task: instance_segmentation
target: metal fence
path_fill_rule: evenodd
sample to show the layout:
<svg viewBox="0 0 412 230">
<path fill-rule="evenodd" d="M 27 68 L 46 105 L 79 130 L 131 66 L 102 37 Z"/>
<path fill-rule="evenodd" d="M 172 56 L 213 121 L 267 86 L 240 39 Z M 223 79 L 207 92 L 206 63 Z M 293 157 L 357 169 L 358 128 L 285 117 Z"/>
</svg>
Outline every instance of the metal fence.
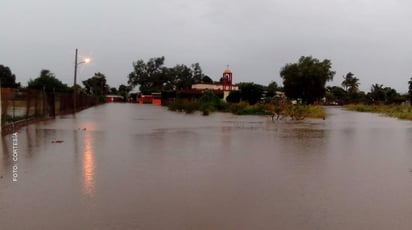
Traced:
<svg viewBox="0 0 412 230">
<path fill-rule="evenodd" d="M 5 88 L 1 88 L 1 124 L 2 134 L 6 134 L 11 132 L 10 129 L 17 129 L 20 127 L 39 120 L 53 118 L 58 115 L 62 115 L 72 113 L 98 104 L 99 102 L 97 96 L 79 95 L 76 96 L 76 108 L 74 108 L 73 98 L 73 93 L 47 92 L 39 90 Z"/>
</svg>

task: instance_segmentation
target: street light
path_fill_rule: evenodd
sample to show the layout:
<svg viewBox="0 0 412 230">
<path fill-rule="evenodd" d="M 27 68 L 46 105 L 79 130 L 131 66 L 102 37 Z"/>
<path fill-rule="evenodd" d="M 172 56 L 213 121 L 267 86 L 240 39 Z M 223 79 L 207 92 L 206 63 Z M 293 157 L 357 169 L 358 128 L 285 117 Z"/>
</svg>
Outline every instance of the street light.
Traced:
<svg viewBox="0 0 412 230">
<path fill-rule="evenodd" d="M 76 94 L 77 76 L 77 71 L 78 65 L 82 64 L 86 64 L 90 62 L 92 60 L 89 58 L 85 58 L 83 61 L 79 62 L 78 61 L 78 50 L 76 47 L 75 52 L 75 56 L 74 77 L 73 94 L 73 113 L 77 112 L 76 111 Z"/>
</svg>

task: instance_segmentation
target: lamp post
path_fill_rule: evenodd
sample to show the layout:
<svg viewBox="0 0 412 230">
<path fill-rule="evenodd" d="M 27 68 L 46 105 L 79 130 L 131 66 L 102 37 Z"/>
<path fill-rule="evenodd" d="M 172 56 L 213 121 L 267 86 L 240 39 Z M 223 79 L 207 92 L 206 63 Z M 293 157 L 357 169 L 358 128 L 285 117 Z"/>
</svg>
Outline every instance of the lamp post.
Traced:
<svg viewBox="0 0 412 230">
<path fill-rule="evenodd" d="M 87 63 L 86 64 L 90 62 L 90 60 L 89 58 L 85 58 L 83 61 L 79 62 L 78 61 L 78 50 L 76 47 L 75 51 L 75 55 L 74 76 L 73 95 L 73 113 L 77 112 L 76 111 L 76 107 L 77 107 L 76 103 L 77 95 L 76 91 L 77 79 L 77 71 L 78 65 L 85 63 Z"/>
</svg>

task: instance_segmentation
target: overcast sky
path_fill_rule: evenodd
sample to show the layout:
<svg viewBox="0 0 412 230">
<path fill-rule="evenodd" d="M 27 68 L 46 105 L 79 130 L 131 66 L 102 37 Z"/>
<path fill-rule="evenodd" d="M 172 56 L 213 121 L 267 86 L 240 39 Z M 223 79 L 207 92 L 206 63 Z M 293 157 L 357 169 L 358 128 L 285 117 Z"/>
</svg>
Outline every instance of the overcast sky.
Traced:
<svg viewBox="0 0 412 230">
<path fill-rule="evenodd" d="M 235 82 L 254 82 L 265 85 L 272 81 L 282 82 L 278 71 L 287 63 L 296 62 L 300 56 L 312 56 L 321 60 L 330 59 L 336 72 L 335 79 L 329 85 L 340 85 L 344 74 L 351 72 L 360 79 L 361 89 L 369 91 L 371 85 L 377 83 L 394 88 L 401 92 L 407 92 L 407 83 L 412 74 L 412 1 L 403 0 L 235 0 L 37 0 L 0 0 L 0 63 L 9 67 L 24 86 L 30 78 L 38 77 L 41 69 L 48 69 L 69 86 L 73 84 L 74 59 L 75 48 L 79 49 L 80 56 L 91 56 L 92 63 L 79 66 L 79 80 L 85 80 L 100 71 L 107 76 L 109 85 L 116 86 L 127 83 L 127 76 L 132 70 L 132 63 L 140 59 L 147 60 L 152 57 L 165 56 L 167 66 L 199 62 L 205 74 L 217 81 L 228 64 L 232 70 Z"/>
</svg>

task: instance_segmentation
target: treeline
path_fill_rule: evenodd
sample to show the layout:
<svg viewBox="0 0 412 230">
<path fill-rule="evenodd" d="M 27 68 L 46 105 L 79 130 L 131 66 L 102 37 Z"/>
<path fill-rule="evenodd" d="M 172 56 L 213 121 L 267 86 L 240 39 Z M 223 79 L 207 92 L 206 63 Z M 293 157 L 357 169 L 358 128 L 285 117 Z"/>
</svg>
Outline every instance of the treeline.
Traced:
<svg viewBox="0 0 412 230">
<path fill-rule="evenodd" d="M 213 83 L 213 80 L 208 76 L 203 73 L 199 63 L 194 63 L 189 67 L 183 64 L 180 64 L 173 67 L 164 67 L 165 57 L 155 57 L 146 62 L 143 60 L 139 60 L 133 63 L 133 70 L 128 77 L 128 84 L 133 88 L 139 86 L 139 90 L 144 94 L 155 92 L 161 92 L 179 90 L 190 89 L 193 83 Z"/>
<path fill-rule="evenodd" d="M 227 99 L 228 102 L 235 103 L 245 101 L 252 105 L 265 99 L 273 97 L 277 91 L 282 91 L 291 100 L 299 101 L 303 104 L 323 103 L 334 104 L 363 103 L 384 103 L 388 104 L 399 103 L 412 99 L 412 83 L 409 81 L 409 94 L 402 95 L 392 88 L 377 84 L 372 85 L 370 92 L 364 92 L 359 90 L 360 83 L 358 78 L 350 72 L 343 76 L 341 86 L 326 86 L 327 82 L 332 81 L 336 73 L 332 69 L 332 62 L 327 59 L 321 61 L 310 56 L 303 56 L 295 63 L 289 63 L 280 69 L 280 75 L 283 81 L 283 86 L 279 87 L 275 81 L 266 86 L 251 82 L 243 83 L 239 83 L 239 91 L 235 91 L 231 92 Z M 144 93 L 157 92 L 168 92 L 178 90 L 190 89 L 191 85 L 195 83 L 205 82 L 209 83 L 214 82 L 208 76 L 204 75 L 198 63 L 194 64 L 189 67 L 185 65 L 177 65 L 173 67 L 168 67 L 164 66 L 165 57 L 150 58 L 149 61 L 139 60 L 133 63 L 134 71 L 129 74 L 128 82 L 129 86 L 133 88 L 139 86 L 140 91 Z M 194 95 L 179 95 L 182 97 L 190 97 Z M 217 82 L 221 82 L 220 78 Z"/>
<path fill-rule="evenodd" d="M 375 103 L 396 104 L 412 100 L 412 78 L 408 81 L 409 87 L 408 94 L 402 95 L 394 89 L 380 84 L 373 84 L 369 92 L 359 91 L 359 79 L 351 72 L 344 75 L 340 86 L 326 86 L 327 82 L 333 80 L 335 73 L 332 69 L 332 63 L 329 59 L 319 60 L 310 56 L 303 56 L 295 63 L 288 63 L 279 70 L 283 85 L 279 87 L 275 81 L 266 86 L 251 82 L 239 83 L 239 91 L 232 91 L 226 101 L 231 103 L 246 102 L 252 105 L 275 96 L 277 91 L 282 91 L 291 100 L 299 101 L 303 104 L 324 103 L 337 104 L 360 103 Z M 114 94 L 123 96 L 126 100 L 131 90 L 138 87 L 141 93 L 161 92 L 167 95 L 176 95 L 176 91 L 183 91 L 191 88 L 193 83 L 215 83 L 222 82 L 221 77 L 216 81 L 204 74 L 199 63 L 195 63 L 190 65 L 180 64 L 170 67 L 165 66 L 165 57 L 154 57 L 147 61 L 141 60 L 132 63 L 134 69 L 127 77 L 127 83 L 121 85 L 117 88 L 108 86 L 105 74 L 99 72 L 82 82 L 83 86 L 76 85 L 76 91 L 82 94 L 98 96 L 103 99 L 105 94 Z M 60 92 L 73 92 L 74 88 L 62 83 L 50 70 L 41 70 L 39 76 L 28 81 L 27 88 Z M 0 78 L 2 87 L 21 88 L 20 82 L 16 82 L 16 77 L 8 67 L 0 65 Z"/>
<path fill-rule="evenodd" d="M 152 92 L 161 92 L 165 95 L 163 99 L 174 98 L 198 99 L 202 96 L 195 92 L 185 92 L 183 91 L 191 88 L 192 84 L 199 83 L 218 83 L 222 82 L 222 78 L 219 78 L 218 81 L 214 81 L 208 76 L 203 73 L 199 63 L 193 64 L 189 67 L 183 64 L 176 65 L 173 67 L 168 67 L 164 66 L 165 58 L 163 57 L 150 58 L 146 63 L 144 60 L 139 60 L 133 63 L 133 71 L 129 74 L 128 81 L 129 86 L 133 88 L 139 86 L 139 90 L 144 94 L 148 94 Z M 226 100 L 229 102 L 236 103 L 242 101 L 246 101 L 252 105 L 257 103 L 264 97 L 273 97 L 281 88 L 278 87 L 277 83 L 273 81 L 266 86 L 250 82 L 238 83 L 239 91 L 232 91 Z M 173 93 L 169 92 L 182 91 L 184 92 Z"/>
<path fill-rule="evenodd" d="M 402 95 L 394 89 L 390 87 L 386 87 L 381 84 L 373 84 L 369 92 L 364 92 L 359 90 L 360 83 L 358 78 L 354 74 L 350 72 L 343 76 L 341 86 L 330 86 L 326 87 L 326 82 L 333 80 L 335 73 L 332 69 L 332 65 L 331 61 L 327 59 L 320 61 L 316 58 L 302 56 L 297 63 L 293 63 L 287 64 L 281 69 L 280 74 L 283 80 L 284 92 L 288 98 L 300 100 L 305 104 L 311 104 L 315 102 L 323 103 L 338 104 L 364 103 L 367 104 L 399 104 L 408 101 L 412 101 L 412 78 L 408 81 L 409 87 L 408 94 Z"/>
<path fill-rule="evenodd" d="M 364 92 L 359 90 L 360 85 L 359 80 L 353 73 L 350 72 L 343 76 L 343 80 L 341 84 L 342 87 L 338 86 L 330 86 L 326 88 L 326 101 L 333 101 L 339 104 L 356 104 L 360 103 L 365 104 L 400 104 L 404 102 L 412 100 L 412 78 L 408 82 L 409 86 L 409 90 L 407 94 L 401 94 L 394 89 L 390 87 L 386 87 L 381 84 L 376 84 L 378 83 L 372 85 L 369 92 Z"/>
<path fill-rule="evenodd" d="M 411 101 L 411 92 L 405 94 L 401 94 L 394 89 L 390 87 L 386 87 L 381 84 L 373 84 L 369 92 L 359 91 L 353 92 L 349 92 L 342 87 L 336 86 L 328 86 L 326 89 L 326 93 L 325 97 L 327 103 L 338 104 L 342 105 L 347 104 L 360 104 L 358 103 L 367 104 L 400 104 L 406 102 Z"/>
<path fill-rule="evenodd" d="M 28 81 L 26 87 L 22 87 L 20 82 L 16 82 L 16 76 L 12 72 L 9 67 L 0 64 L 0 79 L 1 87 L 6 88 L 25 88 L 30 89 L 41 90 L 47 92 L 73 92 L 74 87 L 76 87 L 76 92 L 82 95 L 98 96 L 103 103 L 105 95 L 110 94 L 121 95 L 126 101 L 132 87 L 123 84 L 118 87 L 119 88 L 111 87 L 107 84 L 106 76 L 99 72 L 95 73 L 93 76 L 86 80 L 82 81 L 83 87 L 78 84 L 75 86 L 69 86 L 58 79 L 50 70 L 44 69 L 40 71 L 39 75 L 35 78 Z"/>
</svg>

